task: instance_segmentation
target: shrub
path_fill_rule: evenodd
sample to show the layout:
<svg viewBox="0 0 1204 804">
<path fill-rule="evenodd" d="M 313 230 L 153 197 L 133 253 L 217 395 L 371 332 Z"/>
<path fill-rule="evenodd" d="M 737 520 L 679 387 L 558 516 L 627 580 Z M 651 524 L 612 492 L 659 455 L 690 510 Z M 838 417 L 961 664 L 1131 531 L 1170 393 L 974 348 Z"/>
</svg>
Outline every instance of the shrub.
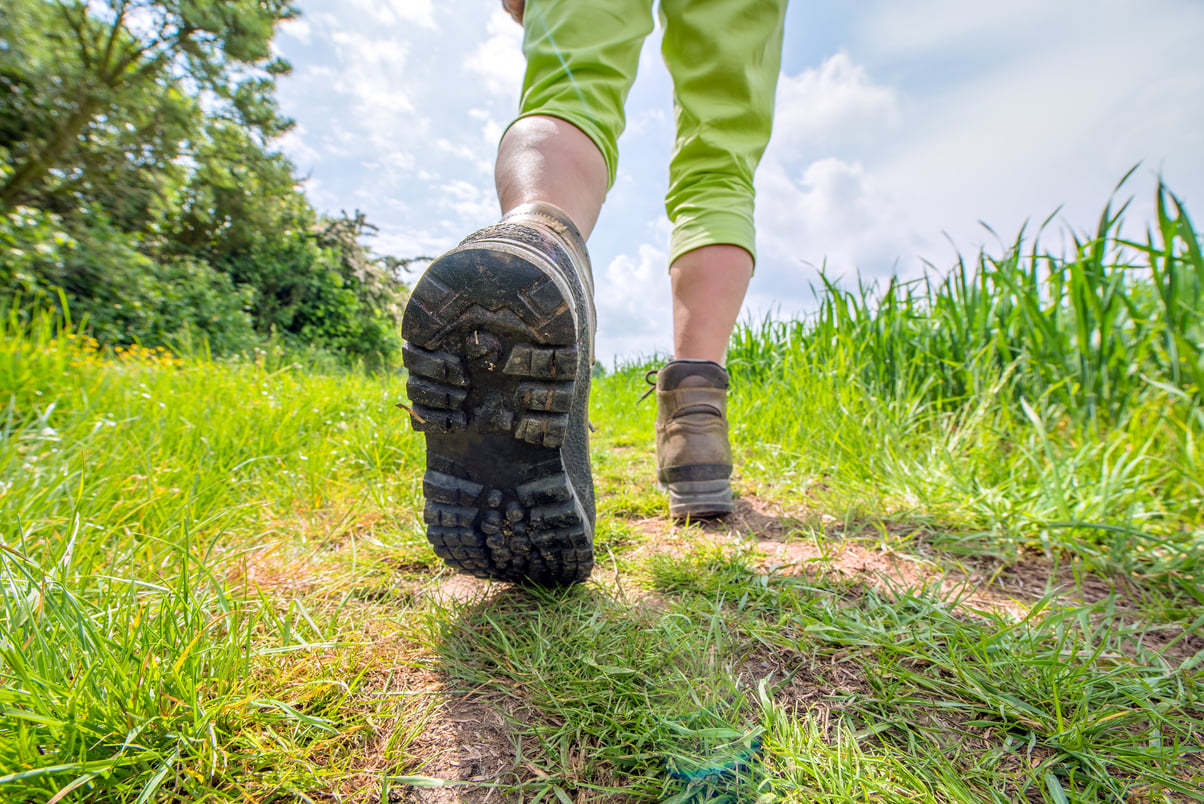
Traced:
<svg viewBox="0 0 1204 804">
<path fill-rule="evenodd" d="M 65 302 L 71 318 L 84 321 L 91 335 L 104 344 L 179 347 L 183 341 L 207 341 L 214 352 L 227 353 L 250 348 L 260 340 L 254 331 L 249 310 L 251 290 L 237 287 L 229 277 L 200 261 L 177 257 L 159 262 L 143 253 L 139 236 L 115 230 L 102 216 L 94 216 L 86 226 L 71 226 L 52 214 L 27 208 L 18 208 L 0 221 L 0 290 L 27 313 Z"/>
</svg>

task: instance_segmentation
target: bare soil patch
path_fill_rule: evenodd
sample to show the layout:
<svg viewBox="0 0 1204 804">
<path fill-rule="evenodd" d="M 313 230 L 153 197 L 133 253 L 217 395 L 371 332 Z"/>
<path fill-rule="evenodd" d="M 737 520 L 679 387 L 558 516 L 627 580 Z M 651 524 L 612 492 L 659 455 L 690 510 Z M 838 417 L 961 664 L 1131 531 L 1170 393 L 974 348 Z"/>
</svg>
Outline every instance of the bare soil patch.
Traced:
<svg viewBox="0 0 1204 804">
<path fill-rule="evenodd" d="M 724 519 L 683 524 L 662 516 L 647 518 L 634 523 L 635 529 L 648 539 L 638 552 L 682 554 L 703 539 L 715 544 L 755 548 L 763 557 L 756 567 L 758 571 L 781 576 L 804 576 L 817 583 L 864 584 L 887 596 L 898 590 L 930 589 L 957 607 L 1006 612 L 1023 616 L 1025 599 L 995 582 L 995 575 L 982 570 L 969 573 L 940 566 L 929 558 L 882 547 L 869 546 L 862 540 L 842 535 L 830 516 L 820 538 L 804 535 L 797 523 L 818 520 L 815 513 L 786 511 L 780 504 L 755 497 L 742 497 L 736 500 L 736 511 Z M 1041 597 L 1035 593 L 1028 602 Z"/>
<path fill-rule="evenodd" d="M 449 786 L 432 788 L 412 787 L 395 791 L 389 798 L 389 802 L 426 802 L 444 804 L 484 804 L 505 799 L 490 784 L 515 780 L 519 775 L 517 741 L 496 703 L 483 695 L 445 693 L 422 735 L 413 744 L 414 754 L 423 760 L 414 773 L 447 781 Z"/>
<path fill-rule="evenodd" d="M 1030 554 L 1013 561 L 958 557 L 945 564 L 942 554 L 919 538 L 900 539 L 895 548 L 879 526 L 857 531 L 813 511 L 787 509 L 780 503 L 750 495 L 739 498 L 734 514 L 720 521 L 682 524 L 661 516 L 631 521 L 632 528 L 644 537 L 627 555 L 637 560 L 659 553 L 683 556 L 702 539 L 724 548 L 756 550 L 755 570 L 772 576 L 803 577 L 813 584 L 841 587 L 849 596 L 866 587 L 888 597 L 903 591 L 927 590 L 970 617 L 990 613 L 1020 618 L 1052 591 L 1071 606 L 1113 599 L 1121 626 L 1137 614 L 1140 593 L 1128 579 L 1101 577 Z M 506 800 L 502 786 L 541 780 L 543 771 L 522 758 L 535 753 L 525 745 L 514 724 L 534 723 L 543 715 L 525 710 L 520 696 L 470 689 L 444 673 L 430 653 L 377 624 L 361 633 L 373 643 L 356 661 L 366 680 L 357 693 L 357 703 L 372 731 L 356 735 L 351 771 L 329 801 L 379 803 L 382 776 L 413 775 L 442 780 L 443 786 L 395 785 L 385 801 L 481 804 Z M 807 658 L 749 643 L 735 670 L 749 690 L 767 678 L 776 701 L 788 710 L 813 719 L 830 735 L 840 722 L 842 703 L 870 690 L 858 657 L 840 651 Z M 231 570 L 231 580 L 270 591 L 275 597 L 325 596 L 344 570 L 329 559 L 355 540 L 355 534 L 299 549 L 269 544 Z M 487 607 L 495 596 L 514 592 L 510 587 L 441 571 L 415 575 L 420 567 L 397 567 L 392 583 L 409 607 Z M 1204 637 L 1172 627 L 1143 629 L 1142 646 L 1162 655 L 1173 666 L 1204 650 Z M 600 560 L 594 578 L 630 603 L 653 613 L 672 604 L 666 597 L 636 587 Z M 987 750 L 993 736 L 951 721 L 946 731 L 960 736 L 967 751 Z M 383 600 L 362 603 L 389 611 Z M 381 700 L 399 702 L 382 708 Z"/>
<path fill-rule="evenodd" d="M 755 549 L 764 558 L 755 566 L 759 572 L 787 576 L 804 576 L 817 583 L 855 585 L 862 584 L 888 597 L 897 591 L 927 590 L 957 609 L 1024 616 L 1039 601 L 1051 594 L 1057 602 L 1076 607 L 1110 600 L 1115 615 L 1130 625 L 1140 620 L 1141 591 L 1133 580 L 1122 575 L 1105 576 L 1094 573 L 1073 562 L 1058 562 L 1038 553 L 1024 553 L 1012 559 L 944 554 L 921 536 L 925 530 L 894 522 L 850 527 L 813 510 L 790 510 L 778 502 L 747 494 L 736 499 L 735 511 L 724 519 L 682 523 L 661 515 L 637 520 L 631 524 L 646 540 L 633 554 L 639 559 L 654 553 L 684 554 L 702 540 L 721 546 Z M 1152 632 L 1149 642 L 1167 644 L 1167 659 L 1183 661 L 1204 648 L 1204 638 L 1172 625 Z"/>
</svg>

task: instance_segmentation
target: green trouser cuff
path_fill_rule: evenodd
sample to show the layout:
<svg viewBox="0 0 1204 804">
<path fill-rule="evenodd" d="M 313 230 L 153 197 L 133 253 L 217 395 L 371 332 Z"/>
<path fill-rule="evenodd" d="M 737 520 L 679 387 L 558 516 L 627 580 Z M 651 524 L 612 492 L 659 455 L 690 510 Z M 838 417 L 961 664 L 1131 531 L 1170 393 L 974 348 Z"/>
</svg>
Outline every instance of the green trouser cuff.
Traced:
<svg viewBox="0 0 1204 804">
<path fill-rule="evenodd" d="M 704 246 L 723 244 L 736 245 L 746 250 L 756 261 L 755 240 L 751 198 L 748 203 L 724 210 L 704 209 L 694 213 L 679 213 L 671 234 L 669 262 L 670 266 L 684 254 Z M 747 206 L 747 210 L 742 210 L 738 206 Z"/>
<path fill-rule="evenodd" d="M 713 244 L 738 245 L 754 256 L 753 176 L 770 136 L 777 79 L 780 71 L 786 0 L 660 0 L 658 5 L 663 27 L 662 55 L 674 82 L 675 138 L 665 205 L 674 227 L 671 243 L 671 262 L 690 250 Z M 520 118 L 541 114 L 561 119 L 580 129 L 601 151 L 608 173 L 608 189 L 615 181 L 618 160 L 617 141 L 625 126 L 625 102 L 634 80 L 644 39 L 653 31 L 653 0 L 526 0 L 523 49 L 527 64 L 519 113 Z"/>
</svg>

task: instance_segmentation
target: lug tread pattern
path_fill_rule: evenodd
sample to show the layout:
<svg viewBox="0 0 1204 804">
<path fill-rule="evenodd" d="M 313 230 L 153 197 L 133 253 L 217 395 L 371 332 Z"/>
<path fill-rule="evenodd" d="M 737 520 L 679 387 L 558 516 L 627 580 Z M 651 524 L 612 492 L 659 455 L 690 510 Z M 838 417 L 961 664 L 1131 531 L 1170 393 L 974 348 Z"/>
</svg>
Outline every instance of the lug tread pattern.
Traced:
<svg viewBox="0 0 1204 804">
<path fill-rule="evenodd" d="M 406 342 L 403 346 L 403 361 L 410 374 L 422 376 L 435 381 L 460 388 L 468 388 L 469 380 L 460 357 L 450 353 L 427 350 Z"/>
<path fill-rule="evenodd" d="M 532 379 L 518 383 L 516 407 L 524 412 L 519 416 L 514 432 L 515 439 L 550 448 L 559 448 L 564 442 L 567 432 L 578 358 L 577 347 L 546 348 L 523 344 L 515 346 L 508 358 L 503 369 L 506 374 Z"/>
<path fill-rule="evenodd" d="M 571 410 L 572 396 L 572 389 L 570 384 L 545 384 L 534 382 L 522 382 L 518 388 L 519 401 L 524 408 L 533 411 L 553 412 L 566 414 Z"/>
<path fill-rule="evenodd" d="M 411 416 L 412 427 L 415 431 L 444 433 L 466 430 L 468 418 L 462 408 L 469 391 L 469 381 L 461 359 L 451 353 L 427 350 L 406 342 L 403 346 L 403 362 L 408 369 L 407 392 L 412 405 Z"/>
<path fill-rule="evenodd" d="M 504 369 L 505 374 L 549 380 L 570 380 L 575 379 L 578 355 L 576 346 L 547 348 L 527 345 L 518 345 L 512 351 Z"/>
<path fill-rule="evenodd" d="M 532 413 L 521 418 L 515 428 L 514 435 L 517 439 L 533 444 L 550 448 L 559 448 L 564 442 L 567 431 L 568 419 L 567 414 L 547 415 Z"/>
<path fill-rule="evenodd" d="M 565 472 L 557 472 L 511 489 L 490 488 L 446 473 L 428 470 L 424 476 L 425 510 L 428 538 L 436 554 L 451 567 L 480 577 L 521 583 L 562 584 L 586 580 L 593 564 L 593 547 Z"/>
<path fill-rule="evenodd" d="M 458 410 L 463 404 L 467 396 L 467 390 L 427 380 L 412 374 L 407 383 L 407 392 L 411 401 L 417 405 L 428 408 L 437 408 L 447 410 Z"/>
</svg>

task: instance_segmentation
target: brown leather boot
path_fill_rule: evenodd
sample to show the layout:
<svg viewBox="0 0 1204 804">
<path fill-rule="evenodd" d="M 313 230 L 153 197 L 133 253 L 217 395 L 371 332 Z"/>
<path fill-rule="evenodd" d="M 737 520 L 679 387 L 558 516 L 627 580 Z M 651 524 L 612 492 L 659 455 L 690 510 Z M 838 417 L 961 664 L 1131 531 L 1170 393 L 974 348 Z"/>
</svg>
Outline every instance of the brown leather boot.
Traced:
<svg viewBox="0 0 1204 804">
<path fill-rule="evenodd" d="M 656 386 L 658 409 L 656 428 L 656 446 L 659 482 L 668 488 L 670 515 L 675 518 L 706 518 L 722 516 L 733 510 L 730 480 L 732 460 L 726 415 L 726 392 L 729 385 L 729 374 L 717 363 L 698 360 L 673 360 L 657 372 Z"/>
</svg>

